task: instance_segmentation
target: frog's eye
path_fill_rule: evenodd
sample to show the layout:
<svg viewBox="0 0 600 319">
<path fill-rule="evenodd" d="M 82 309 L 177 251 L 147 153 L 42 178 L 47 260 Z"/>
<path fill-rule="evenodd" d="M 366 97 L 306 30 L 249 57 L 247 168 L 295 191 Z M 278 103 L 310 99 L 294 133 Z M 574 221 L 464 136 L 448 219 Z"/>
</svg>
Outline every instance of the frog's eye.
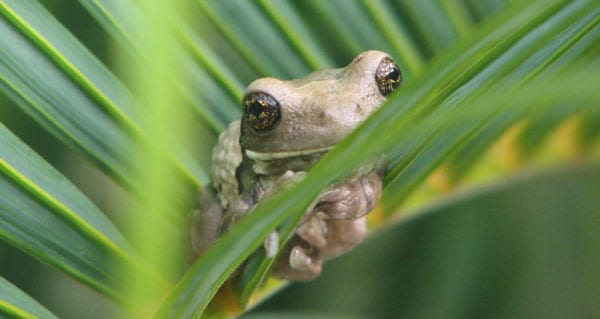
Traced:
<svg viewBox="0 0 600 319">
<path fill-rule="evenodd" d="M 398 87 L 399 87 L 402 81 L 402 76 L 401 71 L 397 64 L 389 57 L 384 57 L 381 61 L 379 65 L 375 74 L 375 79 L 379 89 L 382 95 L 386 96 L 390 94 Z"/>
<path fill-rule="evenodd" d="M 243 105 L 244 118 L 249 127 L 260 133 L 265 133 L 275 128 L 280 119 L 280 105 L 271 95 L 261 92 L 249 93 L 244 97 L 242 105 Z"/>
</svg>

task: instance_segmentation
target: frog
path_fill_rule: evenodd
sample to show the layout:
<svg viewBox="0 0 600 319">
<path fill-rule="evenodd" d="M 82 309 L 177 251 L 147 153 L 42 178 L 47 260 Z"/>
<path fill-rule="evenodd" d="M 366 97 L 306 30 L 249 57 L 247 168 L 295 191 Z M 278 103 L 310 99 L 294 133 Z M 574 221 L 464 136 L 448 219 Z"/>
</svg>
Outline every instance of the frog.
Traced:
<svg viewBox="0 0 600 319">
<path fill-rule="evenodd" d="M 211 183 L 201 188 L 198 195 L 199 207 L 191 215 L 190 235 L 192 259 L 197 258 L 259 203 L 286 187 L 298 182 L 321 158 L 377 109 L 402 84 L 402 73 L 395 61 L 386 52 L 371 50 L 359 54 L 345 67 L 315 71 L 302 78 L 287 81 L 268 77 L 255 80 L 249 84 L 242 97 L 242 118 L 233 122 L 219 137 L 212 154 Z M 276 257 L 273 273 L 276 277 L 294 281 L 312 280 L 321 273 L 323 262 L 347 252 L 364 240 L 367 230 L 366 215 L 373 210 L 380 198 L 387 160 L 383 154 L 358 166 L 348 177 L 324 189 L 309 207 L 288 243 L 280 249 L 276 229 L 269 235 L 264 244 L 267 257 Z"/>
</svg>

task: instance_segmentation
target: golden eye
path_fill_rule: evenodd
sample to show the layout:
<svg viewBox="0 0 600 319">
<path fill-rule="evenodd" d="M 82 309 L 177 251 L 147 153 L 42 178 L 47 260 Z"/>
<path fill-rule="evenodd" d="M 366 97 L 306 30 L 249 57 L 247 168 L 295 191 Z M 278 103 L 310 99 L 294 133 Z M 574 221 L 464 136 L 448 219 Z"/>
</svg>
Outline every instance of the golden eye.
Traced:
<svg viewBox="0 0 600 319">
<path fill-rule="evenodd" d="M 242 105 L 243 105 L 244 119 L 250 128 L 259 133 L 265 133 L 275 128 L 279 121 L 281 116 L 279 103 L 271 95 L 261 92 L 255 92 L 249 94 L 244 97 Z"/>
<path fill-rule="evenodd" d="M 380 63 L 375 74 L 375 79 L 378 86 L 379 90 L 384 97 L 394 92 L 397 87 L 399 87 L 402 81 L 402 76 L 401 71 L 397 64 L 389 57 L 384 57 Z"/>
</svg>

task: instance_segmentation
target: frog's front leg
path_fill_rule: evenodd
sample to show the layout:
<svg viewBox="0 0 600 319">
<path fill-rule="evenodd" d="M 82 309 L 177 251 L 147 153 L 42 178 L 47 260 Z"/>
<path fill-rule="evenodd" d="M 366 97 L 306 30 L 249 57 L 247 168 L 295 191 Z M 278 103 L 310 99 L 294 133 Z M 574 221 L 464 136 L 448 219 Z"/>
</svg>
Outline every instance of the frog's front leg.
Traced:
<svg viewBox="0 0 600 319">
<path fill-rule="evenodd" d="M 382 181 L 381 170 L 375 169 L 368 173 L 358 173 L 341 183 L 335 184 L 323 192 L 318 198 L 315 205 L 307 214 L 296 231 L 295 235 L 282 254 L 275 270 L 277 276 L 293 280 L 309 280 L 318 276 L 321 270 L 323 260 L 335 257 L 353 248 L 363 240 L 366 234 L 366 214 L 374 208 L 381 195 Z"/>
<path fill-rule="evenodd" d="M 319 275 L 321 271 L 323 259 L 320 249 L 307 242 L 297 234 L 295 234 L 284 248 L 276 262 L 274 270 L 275 276 L 289 280 L 304 280 L 304 281 L 313 279 Z"/>
<path fill-rule="evenodd" d="M 319 212 L 323 212 L 333 219 L 356 219 L 366 215 L 375 207 L 381 195 L 382 189 L 382 175 L 375 171 L 365 175 L 354 176 L 339 184 L 334 185 L 326 190 L 321 194 L 313 211 Z"/>
<path fill-rule="evenodd" d="M 200 189 L 199 194 L 199 199 L 200 207 L 192 212 L 190 224 L 191 224 L 190 231 L 191 253 L 189 257 L 190 261 L 193 261 L 203 254 L 205 250 L 209 248 L 219 237 L 219 227 L 224 215 L 224 210 L 220 203 L 214 190 L 210 184 Z"/>
<path fill-rule="evenodd" d="M 302 171 L 295 172 L 290 170 L 287 170 L 266 190 L 262 198 L 267 198 L 273 196 L 277 192 L 290 186 L 302 180 L 306 174 L 306 172 Z M 267 257 L 271 258 L 275 257 L 279 249 L 279 236 L 278 232 L 274 229 L 268 236 L 263 243 Z"/>
<path fill-rule="evenodd" d="M 351 249 L 361 242 L 364 238 L 367 230 L 366 223 L 366 217 L 362 217 L 353 220 L 339 219 L 333 219 L 321 212 L 317 212 L 305 222 L 299 226 L 293 238 L 281 258 L 275 271 L 278 276 L 294 280 L 309 280 L 314 278 L 319 275 L 322 267 L 323 260 L 334 258 Z"/>
</svg>

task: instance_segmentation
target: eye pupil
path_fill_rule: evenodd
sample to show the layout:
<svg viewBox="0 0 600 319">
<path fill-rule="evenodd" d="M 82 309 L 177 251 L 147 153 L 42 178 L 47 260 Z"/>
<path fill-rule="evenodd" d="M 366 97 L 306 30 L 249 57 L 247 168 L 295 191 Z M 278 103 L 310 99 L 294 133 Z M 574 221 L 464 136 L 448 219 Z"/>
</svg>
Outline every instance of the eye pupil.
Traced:
<svg viewBox="0 0 600 319">
<path fill-rule="evenodd" d="M 397 64 L 390 58 L 386 56 L 380 63 L 375 74 L 375 79 L 379 89 L 382 95 L 386 96 L 390 94 L 395 91 L 395 89 L 399 87 L 402 81 L 402 76 L 401 71 Z"/>
<path fill-rule="evenodd" d="M 391 70 L 389 74 L 389 79 L 393 81 L 398 81 L 400 73 L 399 73 L 397 69 L 396 70 L 395 68 Z"/>
<path fill-rule="evenodd" d="M 256 117 L 260 116 L 260 114 L 262 110 L 262 105 L 258 102 L 253 102 L 255 103 L 251 103 L 248 108 L 248 114 Z"/>
<path fill-rule="evenodd" d="M 259 133 L 264 133 L 269 131 L 276 127 L 280 119 L 280 105 L 273 97 L 268 94 L 260 92 L 254 92 L 246 96 L 243 101 L 244 116 L 244 120 L 250 128 Z"/>
</svg>

